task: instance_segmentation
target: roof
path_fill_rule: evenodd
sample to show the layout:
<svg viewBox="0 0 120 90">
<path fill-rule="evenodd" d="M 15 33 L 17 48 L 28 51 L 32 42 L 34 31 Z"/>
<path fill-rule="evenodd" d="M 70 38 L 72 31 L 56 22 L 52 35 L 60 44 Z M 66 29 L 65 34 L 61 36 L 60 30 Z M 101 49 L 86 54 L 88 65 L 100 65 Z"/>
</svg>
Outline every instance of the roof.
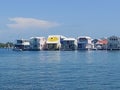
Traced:
<svg viewBox="0 0 120 90">
<path fill-rule="evenodd" d="M 46 37 L 32 37 L 29 39 L 35 39 L 33 38 L 39 39 L 44 38 Z"/>
<path fill-rule="evenodd" d="M 91 37 L 87 36 L 80 36 L 77 38 L 84 38 L 91 39 Z"/>
<path fill-rule="evenodd" d="M 65 38 L 64 41 L 73 41 L 77 39 L 74 38 Z"/>
<path fill-rule="evenodd" d="M 100 40 L 96 43 L 103 44 L 107 44 L 108 42 L 105 38 L 104 40 Z"/>
<path fill-rule="evenodd" d="M 50 35 L 47 37 L 56 37 L 67 38 L 65 36 L 61 35 Z"/>
</svg>

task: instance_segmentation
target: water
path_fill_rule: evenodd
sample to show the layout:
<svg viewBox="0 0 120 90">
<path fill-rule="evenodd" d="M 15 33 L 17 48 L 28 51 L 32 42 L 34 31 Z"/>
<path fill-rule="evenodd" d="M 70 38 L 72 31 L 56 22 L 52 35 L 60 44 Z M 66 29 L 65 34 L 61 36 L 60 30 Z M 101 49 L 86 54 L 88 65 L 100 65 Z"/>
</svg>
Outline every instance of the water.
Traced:
<svg viewBox="0 0 120 90">
<path fill-rule="evenodd" d="M 4 49 L 0 49 L 0 90 L 120 90 L 120 51 L 31 51 L 17 52 L 10 50 Z"/>
</svg>

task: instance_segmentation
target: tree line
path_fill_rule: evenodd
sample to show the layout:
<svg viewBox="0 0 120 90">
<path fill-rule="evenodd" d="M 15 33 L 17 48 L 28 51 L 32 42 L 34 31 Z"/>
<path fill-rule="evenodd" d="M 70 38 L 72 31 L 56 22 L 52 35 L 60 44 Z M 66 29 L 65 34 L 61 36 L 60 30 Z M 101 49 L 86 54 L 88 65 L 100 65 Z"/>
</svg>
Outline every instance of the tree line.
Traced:
<svg viewBox="0 0 120 90">
<path fill-rule="evenodd" d="M 15 45 L 11 42 L 6 42 L 8 43 L 0 43 L 0 48 L 11 48 Z"/>
</svg>

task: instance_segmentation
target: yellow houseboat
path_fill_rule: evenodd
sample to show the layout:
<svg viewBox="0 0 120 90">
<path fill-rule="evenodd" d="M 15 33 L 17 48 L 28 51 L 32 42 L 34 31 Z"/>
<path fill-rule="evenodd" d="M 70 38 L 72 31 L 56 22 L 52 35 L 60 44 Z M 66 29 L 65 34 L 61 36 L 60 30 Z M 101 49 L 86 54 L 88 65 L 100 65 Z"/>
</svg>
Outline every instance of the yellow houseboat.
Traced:
<svg viewBox="0 0 120 90">
<path fill-rule="evenodd" d="M 47 50 L 60 50 L 61 46 L 61 41 L 62 43 L 63 39 L 67 38 L 61 35 L 49 35 L 47 41 Z"/>
</svg>

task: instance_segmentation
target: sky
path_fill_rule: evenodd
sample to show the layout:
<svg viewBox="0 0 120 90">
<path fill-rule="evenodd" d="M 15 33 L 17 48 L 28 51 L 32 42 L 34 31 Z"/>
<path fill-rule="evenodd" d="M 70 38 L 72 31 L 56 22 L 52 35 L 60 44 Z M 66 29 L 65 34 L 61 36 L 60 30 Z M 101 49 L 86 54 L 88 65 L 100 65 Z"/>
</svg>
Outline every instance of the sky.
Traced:
<svg viewBox="0 0 120 90">
<path fill-rule="evenodd" d="M 68 37 L 72 37 L 76 38 L 79 36 L 89 36 L 92 38 L 97 38 L 108 37 L 113 35 L 120 36 L 120 0 L 1 0 L 0 3 L 0 42 L 12 42 L 17 39 L 28 39 L 31 37 L 48 37 L 48 35 L 62 35 Z"/>
</svg>

